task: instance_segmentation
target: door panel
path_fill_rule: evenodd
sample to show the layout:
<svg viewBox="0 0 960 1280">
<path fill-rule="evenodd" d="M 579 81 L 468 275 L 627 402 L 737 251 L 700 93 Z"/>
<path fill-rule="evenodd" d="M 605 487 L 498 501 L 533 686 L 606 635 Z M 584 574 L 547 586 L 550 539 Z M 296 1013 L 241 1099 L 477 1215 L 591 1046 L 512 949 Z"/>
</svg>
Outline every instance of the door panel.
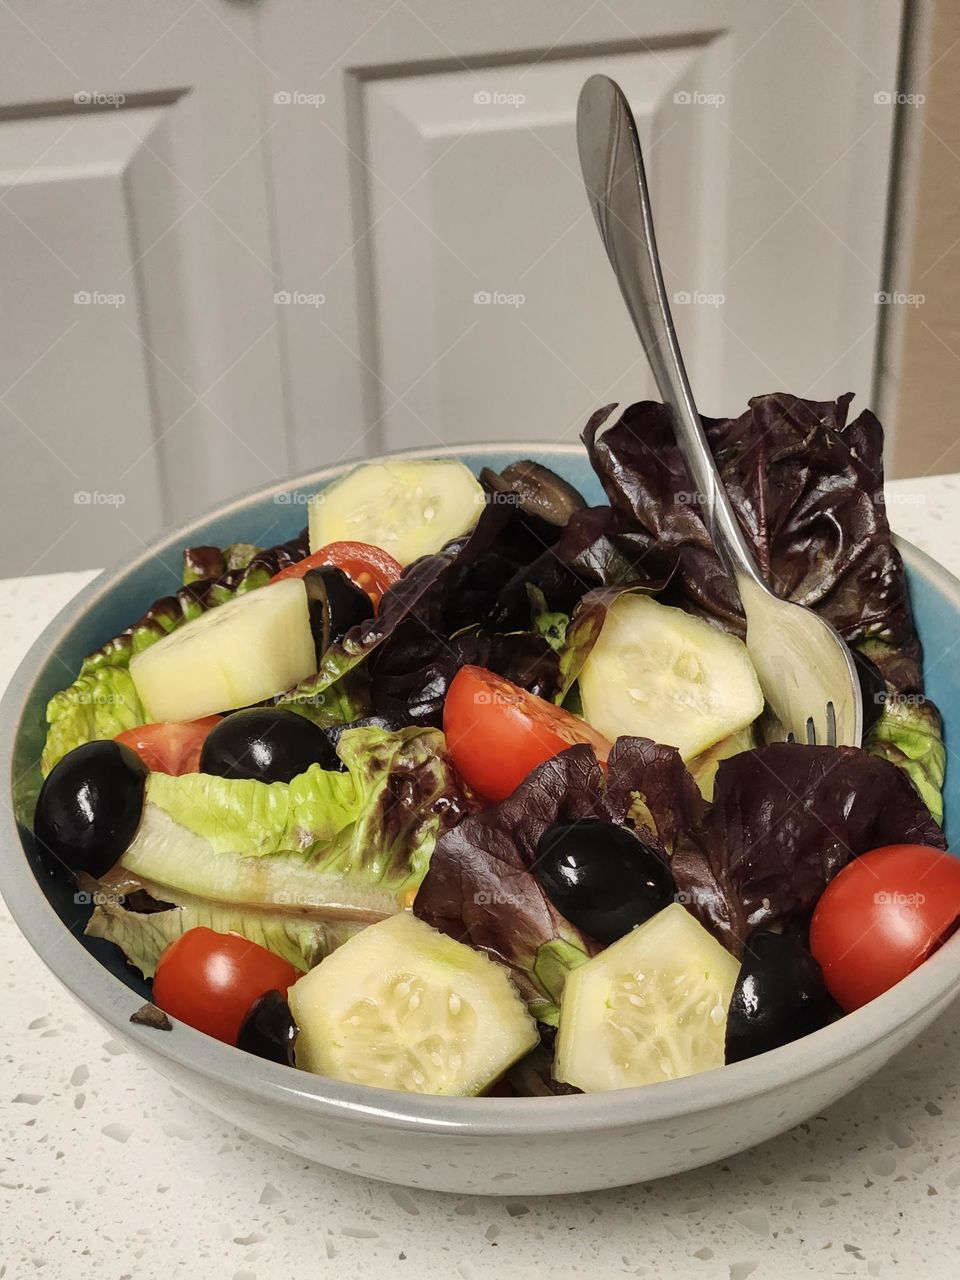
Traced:
<svg viewBox="0 0 960 1280">
<path fill-rule="evenodd" d="M 601 68 L 618 80 L 632 99 L 653 176 L 662 142 L 679 122 L 693 122 L 673 158 L 695 173 L 704 115 L 684 112 L 672 100 L 680 85 L 694 83 L 707 48 L 698 42 L 682 48 L 598 58 L 577 58 L 501 67 L 385 78 L 364 83 L 369 158 L 368 179 L 375 322 L 380 338 L 380 373 L 387 388 L 381 406 L 387 447 L 399 447 L 413 438 L 428 444 L 431 431 L 457 442 L 537 436 L 571 440 L 580 429 L 585 396 L 595 405 L 654 392 L 637 340 L 624 322 L 615 279 L 600 257 L 579 173 L 574 133 L 574 108 L 583 79 Z M 683 218 L 685 200 L 662 221 L 665 262 L 676 249 L 702 260 L 707 247 L 698 227 Z M 705 280 L 718 274 L 715 264 L 697 273 Z M 618 323 L 596 323 L 605 314 Z M 392 194 L 407 190 L 403 204 Z"/>
<path fill-rule="evenodd" d="M 703 412 L 737 413 L 750 396 L 779 388 L 824 397 L 853 388 L 869 402 L 893 112 L 874 96 L 895 87 L 901 5 L 893 0 L 765 6 L 750 1 L 659 5 L 618 0 L 586 9 L 571 0 L 487 10 L 435 1 L 343 7 L 296 0 L 264 0 L 262 55 L 281 85 L 323 105 L 274 105 L 270 147 L 285 286 L 326 294 L 323 308 L 289 308 L 283 318 L 290 363 L 291 406 L 298 463 L 306 464 L 384 447 L 484 438 L 570 439 L 598 404 L 652 394 L 650 380 L 585 205 L 573 141 L 576 95 L 584 75 L 604 70 L 622 80 L 643 132 L 669 290 L 692 300 L 674 308 Z M 524 302 L 473 302 L 474 294 L 524 294 Z"/>
<path fill-rule="evenodd" d="M 17 444 L 18 469 L 5 468 L 0 483 L 0 540 L 4 572 L 89 566 L 137 549 L 161 528 L 240 490 L 287 473 L 290 468 L 279 343 L 276 327 L 264 135 L 253 7 L 228 4 L 92 0 L 73 8 L 46 0 L 0 6 L 4 74 L 0 88 L 0 255 L 8 299 L 0 334 L 0 411 Z M 125 295 L 122 305 L 73 303 L 77 291 Z M 120 495 L 120 499 L 74 505 L 73 492 Z"/>
<path fill-rule="evenodd" d="M 69 563 L 74 542 L 81 541 L 89 563 L 107 561 L 128 522 L 157 529 L 162 515 L 158 461 L 153 445 L 152 413 L 141 342 L 144 316 L 128 274 L 138 253 L 128 214 L 126 178 L 133 157 L 157 124 L 158 110 L 129 111 L 122 126 L 116 114 L 98 114 L 65 123 L 63 116 L 0 123 L 0 268 L 10 300 L 0 351 L 0 381 L 6 390 L 0 409 L 10 452 L 3 470 L 4 572 L 41 571 Z"/>
</svg>

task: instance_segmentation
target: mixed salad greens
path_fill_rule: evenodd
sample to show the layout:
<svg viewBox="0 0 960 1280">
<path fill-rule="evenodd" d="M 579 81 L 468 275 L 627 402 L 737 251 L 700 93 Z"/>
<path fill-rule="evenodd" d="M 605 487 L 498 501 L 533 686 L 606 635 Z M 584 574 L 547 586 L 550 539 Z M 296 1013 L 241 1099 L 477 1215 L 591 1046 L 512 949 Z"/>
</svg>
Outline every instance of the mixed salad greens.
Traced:
<svg viewBox="0 0 960 1280">
<path fill-rule="evenodd" d="M 714 552 L 664 405 L 635 403 L 607 428 L 613 405 L 593 415 L 582 438 L 610 504 L 591 507 L 565 480 L 531 459 L 475 477 L 460 462 L 400 459 L 364 464 L 311 498 L 308 531 L 281 546 L 187 547 L 181 588 L 87 658 L 73 684 L 50 701 L 34 830 L 40 856 L 96 896 L 86 933 L 112 941 L 153 985 L 154 1004 L 173 1017 L 265 1058 L 354 1083 L 450 1095 L 600 1091 L 679 1077 L 778 1048 L 874 998 L 923 961 L 960 923 L 960 862 L 946 856 L 941 826 L 945 756 L 939 712 L 923 694 L 921 649 L 883 503 L 881 426 L 869 411 L 847 422 L 850 395 L 823 404 L 778 394 L 756 398 L 740 418 L 704 421 L 721 474 L 761 570 L 776 593 L 820 611 L 852 647 L 862 682 L 866 730 L 862 749 L 759 743 L 764 698 L 744 645 L 738 595 Z"/>
</svg>

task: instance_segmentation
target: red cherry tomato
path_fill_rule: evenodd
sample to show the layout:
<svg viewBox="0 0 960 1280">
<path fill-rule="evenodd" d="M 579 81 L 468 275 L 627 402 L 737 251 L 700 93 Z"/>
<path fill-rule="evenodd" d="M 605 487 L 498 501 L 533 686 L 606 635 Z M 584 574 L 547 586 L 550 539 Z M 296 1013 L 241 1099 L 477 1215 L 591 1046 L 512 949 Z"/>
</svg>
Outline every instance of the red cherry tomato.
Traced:
<svg viewBox="0 0 960 1280">
<path fill-rule="evenodd" d="M 271 581 L 275 582 L 288 578 L 302 578 L 309 570 L 326 565 L 332 565 L 340 569 L 358 586 L 368 594 L 376 608 L 386 590 L 400 577 L 402 566 L 384 550 L 375 546 L 358 542 L 334 542 L 278 573 Z"/>
<path fill-rule="evenodd" d="M 177 776 L 198 771 L 201 752 L 206 735 L 223 718 L 217 714 L 188 722 L 161 722 L 145 724 L 120 733 L 115 740 L 133 749 L 151 771 L 161 772 Z"/>
<path fill-rule="evenodd" d="M 194 927 L 167 946 L 160 956 L 153 982 L 153 1000 L 164 1012 L 228 1044 L 236 1044 L 242 1024 L 254 1002 L 267 991 L 277 989 L 285 996 L 289 988 L 302 974 L 284 959 L 263 947 L 235 934 L 223 934 L 204 927 Z"/>
<path fill-rule="evenodd" d="M 933 953 L 960 924 L 960 860 L 946 852 L 920 845 L 887 845 L 852 860 L 828 885 L 817 905 L 810 927 L 810 949 L 822 968 L 827 987 L 838 1004 L 847 1012 L 857 1009 L 895 985 Z"/>
<path fill-rule="evenodd" d="M 457 770 L 472 787 L 488 800 L 498 801 L 511 794 L 533 768 L 572 745 L 585 742 L 594 747 L 599 760 L 605 763 L 612 745 L 583 720 L 481 667 L 465 666 L 460 669 L 448 689 L 444 705 L 443 724 L 449 750 Z"/>
</svg>

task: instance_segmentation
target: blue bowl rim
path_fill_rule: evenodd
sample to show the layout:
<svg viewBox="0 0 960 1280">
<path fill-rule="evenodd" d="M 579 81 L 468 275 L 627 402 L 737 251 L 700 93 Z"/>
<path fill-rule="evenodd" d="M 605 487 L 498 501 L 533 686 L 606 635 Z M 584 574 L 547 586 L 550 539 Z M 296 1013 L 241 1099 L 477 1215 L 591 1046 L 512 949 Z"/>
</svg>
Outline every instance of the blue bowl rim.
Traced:
<svg viewBox="0 0 960 1280">
<path fill-rule="evenodd" d="M 775 1092 L 853 1060 L 960 989 L 960 933 L 892 990 L 839 1021 L 777 1050 L 700 1075 L 607 1093 L 539 1098 L 455 1098 L 409 1094 L 342 1082 L 273 1064 L 226 1045 L 179 1023 L 168 1033 L 130 1023 L 130 1016 L 143 1004 L 142 997 L 106 969 L 59 920 L 24 856 L 0 861 L 0 890 L 15 921 L 39 957 L 75 998 L 123 1039 L 167 1061 L 174 1072 L 197 1073 L 209 1085 L 312 1113 L 312 1120 L 336 1119 L 400 1130 L 488 1137 L 584 1132 L 666 1121 Z M 351 470 L 360 460 L 351 460 L 254 488 L 161 536 L 137 555 L 103 571 L 64 606 L 36 640 L 13 675 L 0 705 L 0 776 L 12 780 L 14 745 L 34 681 L 78 618 L 95 610 L 105 597 L 159 553 L 187 545 L 213 519 L 229 516 L 285 490 L 315 488 Z M 582 445 L 546 445 L 541 442 L 492 443 L 403 450 L 364 461 L 395 457 L 455 457 L 511 452 L 532 458 L 582 454 Z M 897 544 L 906 563 L 960 607 L 960 580 L 922 551 L 898 537 Z M 10 800 L 0 818 L 4 848 L 23 848 Z"/>
</svg>

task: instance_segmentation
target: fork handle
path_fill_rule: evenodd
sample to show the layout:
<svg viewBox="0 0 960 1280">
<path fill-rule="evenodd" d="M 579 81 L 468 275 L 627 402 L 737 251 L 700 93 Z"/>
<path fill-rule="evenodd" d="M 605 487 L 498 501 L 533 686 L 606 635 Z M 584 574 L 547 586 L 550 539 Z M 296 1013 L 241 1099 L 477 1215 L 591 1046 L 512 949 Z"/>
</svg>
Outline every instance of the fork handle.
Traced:
<svg viewBox="0 0 960 1280">
<path fill-rule="evenodd" d="M 677 440 L 691 475 L 712 541 L 739 589 L 745 578 L 764 585 L 721 480 L 698 413 L 682 358 L 666 294 L 656 243 L 652 210 L 638 134 L 632 112 L 618 84 L 604 75 L 593 75 L 583 85 L 578 104 L 577 135 L 581 165 L 596 222 L 628 310 L 645 351 L 663 401 L 672 409 Z"/>
</svg>

